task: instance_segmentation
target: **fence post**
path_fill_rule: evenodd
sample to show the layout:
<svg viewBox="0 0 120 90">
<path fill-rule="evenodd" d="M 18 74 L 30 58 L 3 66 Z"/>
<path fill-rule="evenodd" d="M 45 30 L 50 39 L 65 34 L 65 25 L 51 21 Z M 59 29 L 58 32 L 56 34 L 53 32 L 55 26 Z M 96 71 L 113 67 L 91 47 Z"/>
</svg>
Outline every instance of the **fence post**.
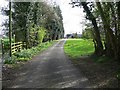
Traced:
<svg viewBox="0 0 120 90">
<path fill-rule="evenodd" d="M 13 47 L 14 51 L 16 49 L 15 44 L 15 33 L 13 37 L 14 37 L 14 46 L 13 44 L 14 48 Z"/>
</svg>

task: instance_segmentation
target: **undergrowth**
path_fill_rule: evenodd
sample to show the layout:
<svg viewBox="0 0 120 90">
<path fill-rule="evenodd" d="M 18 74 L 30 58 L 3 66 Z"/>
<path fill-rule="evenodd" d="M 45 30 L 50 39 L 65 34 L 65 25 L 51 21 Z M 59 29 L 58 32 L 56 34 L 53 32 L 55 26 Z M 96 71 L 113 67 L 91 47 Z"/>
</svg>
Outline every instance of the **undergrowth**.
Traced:
<svg viewBox="0 0 120 90">
<path fill-rule="evenodd" d="M 7 64 L 14 64 L 18 62 L 24 62 L 32 59 L 32 57 L 38 54 L 42 51 L 46 49 L 52 45 L 54 45 L 52 44 L 56 42 L 54 41 L 52 42 L 48 42 L 42 43 L 35 47 L 29 48 L 31 49 L 26 49 L 19 51 L 21 52 L 17 52 L 13 55 L 12 56 L 12 57 L 6 59 L 4 63 Z"/>
</svg>

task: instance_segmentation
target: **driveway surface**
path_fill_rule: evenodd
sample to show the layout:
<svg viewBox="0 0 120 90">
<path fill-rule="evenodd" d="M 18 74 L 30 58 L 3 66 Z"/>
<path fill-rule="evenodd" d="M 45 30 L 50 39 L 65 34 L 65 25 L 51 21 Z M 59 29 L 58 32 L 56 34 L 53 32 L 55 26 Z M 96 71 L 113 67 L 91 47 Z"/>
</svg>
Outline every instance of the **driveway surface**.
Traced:
<svg viewBox="0 0 120 90">
<path fill-rule="evenodd" d="M 63 47 L 66 40 L 61 40 L 55 44 L 51 47 L 41 53 L 41 54 L 34 57 L 33 60 L 30 61 L 20 68 L 19 68 L 17 72 L 14 73 L 14 76 L 18 77 L 9 83 L 7 87 L 8 88 L 72 88 L 85 88 L 89 87 L 88 79 L 82 75 L 79 69 L 73 64 L 72 63 L 64 53 Z"/>
</svg>

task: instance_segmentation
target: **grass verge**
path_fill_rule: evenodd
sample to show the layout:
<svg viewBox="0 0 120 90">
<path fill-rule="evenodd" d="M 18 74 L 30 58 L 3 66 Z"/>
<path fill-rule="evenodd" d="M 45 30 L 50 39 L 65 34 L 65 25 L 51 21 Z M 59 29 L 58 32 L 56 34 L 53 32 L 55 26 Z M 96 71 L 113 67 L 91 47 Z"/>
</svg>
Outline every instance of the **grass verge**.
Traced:
<svg viewBox="0 0 120 90">
<path fill-rule="evenodd" d="M 88 39 L 68 39 L 65 44 L 64 46 L 64 50 L 66 54 L 72 58 L 79 58 L 80 56 L 89 55 L 93 53 L 94 51 L 94 45 L 91 39 L 87 40 Z"/>
<path fill-rule="evenodd" d="M 64 46 L 64 50 L 67 55 L 73 59 L 76 59 L 81 57 L 82 56 L 91 56 L 88 58 L 91 58 L 94 62 L 98 63 L 102 63 L 112 60 L 108 57 L 104 56 L 97 57 L 99 56 L 92 55 L 94 52 L 94 45 L 91 39 L 68 39 L 65 44 Z"/>
</svg>

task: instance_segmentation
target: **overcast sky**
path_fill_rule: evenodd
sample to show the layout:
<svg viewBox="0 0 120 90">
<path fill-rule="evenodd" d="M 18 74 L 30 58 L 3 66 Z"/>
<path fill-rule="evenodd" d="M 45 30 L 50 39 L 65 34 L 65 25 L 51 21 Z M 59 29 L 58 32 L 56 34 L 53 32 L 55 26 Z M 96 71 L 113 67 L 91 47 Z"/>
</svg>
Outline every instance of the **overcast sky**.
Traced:
<svg viewBox="0 0 120 90">
<path fill-rule="evenodd" d="M 57 0 L 57 1 L 59 4 L 62 11 L 63 18 L 63 22 L 65 31 L 65 34 L 70 33 L 76 33 L 74 32 L 80 33 L 78 32 L 82 33 L 82 29 L 83 25 L 80 23 L 82 23 L 84 18 L 83 9 L 78 7 L 72 8 L 73 7 L 69 4 L 71 0 Z"/>
<path fill-rule="evenodd" d="M 1 14 L 1 9 L 0 12 L 0 34 L 2 34 L 2 28 L 3 30 L 2 26 L 1 26 L 4 21 L 6 17 Z M 6 0 L 0 0 L 0 10 L 2 7 L 6 7 L 8 4 L 9 3 L 4 1 Z"/>
<path fill-rule="evenodd" d="M 77 7 L 73 8 L 71 8 L 73 7 L 69 4 L 71 0 L 52 0 L 50 1 L 55 1 L 59 4 L 62 11 L 63 19 L 64 28 L 65 30 L 65 34 L 72 33 L 76 33 L 74 32 L 81 33 L 82 33 L 82 29 L 83 25 L 81 23 L 83 22 L 84 16 L 82 8 Z M 4 7 L 8 4 L 4 1 L 6 0 L 0 0 L 0 7 Z M 1 24 L 3 22 L 5 17 L 4 18 L 1 14 L 0 16 L 0 26 Z M 1 25 L 0 27 L 0 34 L 1 32 L 1 28 L 2 30 Z"/>
</svg>

